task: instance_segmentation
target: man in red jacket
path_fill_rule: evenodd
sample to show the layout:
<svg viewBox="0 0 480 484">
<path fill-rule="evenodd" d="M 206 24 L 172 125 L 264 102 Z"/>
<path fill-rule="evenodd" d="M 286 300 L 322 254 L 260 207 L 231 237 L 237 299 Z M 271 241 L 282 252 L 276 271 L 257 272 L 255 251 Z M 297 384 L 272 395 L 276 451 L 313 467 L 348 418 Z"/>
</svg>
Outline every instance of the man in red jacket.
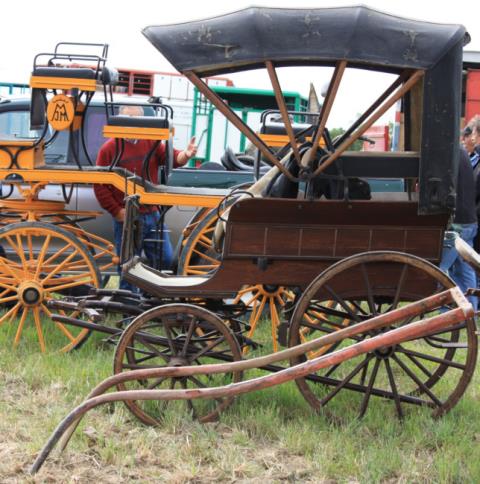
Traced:
<svg viewBox="0 0 480 484">
<path fill-rule="evenodd" d="M 173 256 L 173 249 L 165 225 L 163 227 L 163 248 L 161 260 L 161 267 L 159 267 L 160 254 L 158 254 L 159 244 L 147 240 L 158 239 L 160 215 L 156 206 L 144 206 L 142 210 L 143 228 L 142 246 L 149 265 L 156 268 L 169 269 Z M 114 234 L 117 253 L 119 256 L 125 214 L 124 193 L 120 191 L 111 185 L 94 184 L 95 195 L 100 205 L 112 215 L 114 224 Z M 123 154 L 116 167 L 124 168 L 141 177 L 144 159 L 154 145 L 154 141 L 148 140 L 125 139 Z M 154 152 L 150 157 L 148 178 L 151 182 L 158 183 L 158 167 L 166 163 L 166 152 L 164 143 L 160 143 Z M 117 151 L 115 139 L 109 139 L 99 150 L 96 162 L 97 166 L 110 166 L 116 155 Z M 174 150 L 174 167 L 182 166 L 197 153 L 196 141 L 193 137 L 184 151 Z M 119 114 L 125 116 L 144 116 L 143 108 L 139 106 L 121 106 Z M 119 288 L 133 290 L 133 286 L 121 279 Z"/>
</svg>

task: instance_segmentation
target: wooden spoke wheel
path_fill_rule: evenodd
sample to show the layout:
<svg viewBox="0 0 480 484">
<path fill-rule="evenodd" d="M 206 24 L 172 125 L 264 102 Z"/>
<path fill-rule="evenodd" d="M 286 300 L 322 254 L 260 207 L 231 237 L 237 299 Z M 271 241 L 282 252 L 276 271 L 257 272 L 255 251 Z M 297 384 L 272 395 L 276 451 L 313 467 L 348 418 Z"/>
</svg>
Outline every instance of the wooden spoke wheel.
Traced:
<svg viewBox="0 0 480 484">
<path fill-rule="evenodd" d="M 319 371 L 309 378 L 301 378 L 295 382 L 309 404 L 316 410 L 324 409 L 336 396 L 337 404 L 330 404 L 327 409 L 330 413 L 363 416 L 369 405 L 378 405 L 376 396 L 392 401 L 398 417 L 402 417 L 407 404 L 422 405 L 433 408 L 433 416 L 439 416 L 453 407 L 463 394 L 473 374 L 477 352 L 477 341 L 474 321 L 470 319 L 424 338 L 386 347 Z M 354 256 L 333 265 L 318 276 L 300 298 L 292 316 L 289 335 L 289 346 L 296 345 L 366 320 L 376 315 L 386 313 L 405 303 L 416 301 L 454 286 L 453 281 L 436 267 L 426 261 L 410 255 L 392 252 L 372 252 Z M 375 335 L 379 331 L 362 334 L 291 361 L 292 365 L 350 345 Z M 419 319 L 432 316 L 435 312 L 427 312 L 400 324 L 408 324 Z"/>
<path fill-rule="evenodd" d="M 213 237 L 216 224 L 218 220 L 218 214 L 216 209 L 212 209 L 203 217 L 189 233 L 187 238 L 184 244 L 179 258 L 178 271 L 179 275 L 206 275 L 214 273 L 219 266 L 221 254 L 216 251 L 213 246 Z"/>
<path fill-rule="evenodd" d="M 77 223 L 75 219 L 84 217 L 87 219 L 97 217 L 101 212 L 85 211 L 67 210 L 63 202 L 40 200 L 22 200 L 6 200 L 0 201 L 0 228 L 13 223 L 28 222 L 37 222 L 46 223 L 61 227 L 71 233 L 89 250 L 101 272 L 106 271 L 114 267 L 118 264 L 118 257 L 116 253 L 114 244 L 108 240 L 86 231 Z"/>
<path fill-rule="evenodd" d="M 203 308 L 185 304 L 170 304 L 151 309 L 138 316 L 124 331 L 117 345 L 114 358 L 114 374 L 134 369 L 175 366 L 188 366 L 241 360 L 241 350 L 235 337 L 218 316 Z M 176 402 L 154 401 L 124 401 L 130 411 L 147 425 L 159 425 L 168 407 L 171 412 L 187 411 L 195 418 L 202 422 L 214 421 L 220 412 L 232 402 L 233 398 L 223 398 L 214 400 L 199 399 Z M 118 390 L 149 389 L 182 389 L 212 387 L 240 381 L 242 376 L 241 371 L 226 375 L 222 374 L 206 376 L 200 375 L 177 378 L 162 378 L 145 381 L 136 381 L 118 385 Z"/>
<path fill-rule="evenodd" d="M 100 287 L 101 277 L 94 260 L 89 252 L 77 238 L 67 231 L 57 226 L 38 222 L 25 222 L 0 228 L 0 305 L 6 309 L 0 317 L 0 326 L 9 323 L 9 328 L 14 328 L 14 348 L 23 340 L 36 339 L 41 351 L 67 351 L 77 347 L 88 337 L 88 330 L 68 326 L 50 319 L 51 313 L 46 304 L 49 299 L 71 294 L 79 295 L 87 293 L 91 287 Z"/>
<path fill-rule="evenodd" d="M 221 255 L 213 248 L 213 236 L 218 217 L 217 209 L 211 209 L 190 233 L 179 258 L 178 273 L 184 275 L 203 275 L 212 274 L 219 267 Z M 281 311 L 286 302 L 292 301 L 294 297 L 293 293 L 283 286 L 271 286 L 259 284 L 243 287 L 234 299 L 235 304 L 242 302 L 250 309 L 248 321 L 250 328 L 247 337 L 252 338 L 257 328 L 258 323 L 263 315 L 271 321 L 272 346 L 275 353 L 278 349 L 277 336 L 277 329 L 280 322 Z M 246 346 L 244 352 L 248 351 Z"/>
</svg>

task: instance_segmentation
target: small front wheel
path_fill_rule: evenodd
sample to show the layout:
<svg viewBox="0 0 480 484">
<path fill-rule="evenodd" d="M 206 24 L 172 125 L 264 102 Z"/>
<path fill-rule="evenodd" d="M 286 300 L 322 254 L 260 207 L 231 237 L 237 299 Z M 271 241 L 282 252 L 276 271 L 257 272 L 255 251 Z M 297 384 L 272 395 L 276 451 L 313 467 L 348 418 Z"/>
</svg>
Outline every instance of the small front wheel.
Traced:
<svg viewBox="0 0 480 484">
<path fill-rule="evenodd" d="M 136 369 L 181 366 L 191 366 L 240 360 L 242 357 L 239 345 L 234 335 L 219 317 L 204 308 L 186 304 L 170 304 L 151 309 L 140 315 L 126 328 L 117 345 L 114 358 L 114 374 Z M 221 411 L 230 405 L 234 398 L 220 398 L 213 400 L 200 399 L 180 401 L 124 401 L 130 411 L 147 425 L 159 425 L 168 408 L 175 412 L 185 410 L 201 422 L 215 421 Z M 194 375 L 186 377 L 160 378 L 149 381 L 141 380 L 118 384 L 118 390 L 149 389 L 183 389 L 213 387 L 238 382 L 242 379 L 242 372 L 234 372 L 229 374 L 207 375 Z"/>
</svg>

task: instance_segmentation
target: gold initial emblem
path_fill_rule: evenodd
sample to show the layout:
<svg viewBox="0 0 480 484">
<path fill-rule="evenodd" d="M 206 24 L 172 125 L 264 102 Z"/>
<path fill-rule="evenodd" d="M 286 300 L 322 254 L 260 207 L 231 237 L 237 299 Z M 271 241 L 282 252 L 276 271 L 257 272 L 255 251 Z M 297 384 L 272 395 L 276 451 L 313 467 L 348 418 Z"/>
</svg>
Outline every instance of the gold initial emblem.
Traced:
<svg viewBox="0 0 480 484">
<path fill-rule="evenodd" d="M 75 111 L 74 103 L 71 98 L 62 94 L 60 94 L 55 96 L 49 101 L 47 109 L 47 119 L 52 128 L 59 131 L 69 128 L 74 119 Z"/>
</svg>

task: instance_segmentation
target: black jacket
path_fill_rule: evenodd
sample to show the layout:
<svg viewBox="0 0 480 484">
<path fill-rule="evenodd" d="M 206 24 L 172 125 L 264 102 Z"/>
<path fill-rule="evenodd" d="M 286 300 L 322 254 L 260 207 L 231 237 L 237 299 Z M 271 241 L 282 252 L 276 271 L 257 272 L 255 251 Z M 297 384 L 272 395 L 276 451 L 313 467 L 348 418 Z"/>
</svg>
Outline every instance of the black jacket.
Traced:
<svg viewBox="0 0 480 484">
<path fill-rule="evenodd" d="M 480 207 L 475 203 L 480 200 L 480 176 L 474 177 L 473 169 L 468 155 L 465 149 L 460 149 L 459 166 L 457 185 L 457 192 L 456 207 L 454 219 L 454 223 L 463 224 L 477 223 L 477 214 Z"/>
</svg>

